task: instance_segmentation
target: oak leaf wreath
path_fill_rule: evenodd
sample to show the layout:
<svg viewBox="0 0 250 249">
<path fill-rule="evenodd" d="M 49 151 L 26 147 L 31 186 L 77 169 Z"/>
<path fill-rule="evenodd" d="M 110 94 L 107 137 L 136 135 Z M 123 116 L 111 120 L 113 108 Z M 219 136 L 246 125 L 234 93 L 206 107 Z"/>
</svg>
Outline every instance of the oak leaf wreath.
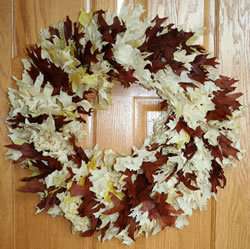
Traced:
<svg viewBox="0 0 250 249">
<path fill-rule="evenodd" d="M 193 210 L 205 208 L 209 198 L 215 196 L 219 187 L 224 188 L 226 181 L 223 170 L 241 157 L 238 135 L 238 121 L 242 107 L 238 100 L 241 94 L 234 91 L 236 80 L 219 74 L 216 58 L 210 56 L 201 45 L 195 44 L 198 36 L 195 32 L 186 32 L 172 24 L 167 24 L 166 19 L 156 16 L 153 20 L 141 19 L 143 8 L 139 5 L 130 11 L 124 6 L 118 16 L 102 10 L 89 13 L 81 11 L 78 21 L 73 23 L 68 17 L 64 21 L 41 31 L 38 44 L 27 49 L 28 57 L 22 60 L 24 68 L 21 79 L 16 79 L 17 88 L 10 88 L 8 93 L 11 106 L 7 121 L 12 144 L 8 145 L 7 157 L 32 171 L 32 176 L 21 179 L 26 184 L 19 189 L 24 192 L 38 193 L 40 200 L 36 207 L 37 213 L 46 212 L 53 216 L 63 216 L 72 223 L 72 231 L 84 236 L 90 236 L 97 232 L 100 240 L 120 239 L 124 244 L 131 244 L 140 234 L 155 234 L 166 227 L 183 228 L 188 222 L 186 217 L 192 215 Z M 152 135 L 146 138 L 142 147 L 133 149 L 131 155 L 121 155 L 109 149 L 103 150 L 98 147 L 83 149 L 79 144 L 86 134 L 86 116 L 91 115 L 94 110 L 107 107 L 111 102 L 111 91 L 114 84 L 122 84 L 125 88 L 136 83 L 149 90 L 154 90 L 162 100 L 163 113 L 155 122 Z"/>
</svg>

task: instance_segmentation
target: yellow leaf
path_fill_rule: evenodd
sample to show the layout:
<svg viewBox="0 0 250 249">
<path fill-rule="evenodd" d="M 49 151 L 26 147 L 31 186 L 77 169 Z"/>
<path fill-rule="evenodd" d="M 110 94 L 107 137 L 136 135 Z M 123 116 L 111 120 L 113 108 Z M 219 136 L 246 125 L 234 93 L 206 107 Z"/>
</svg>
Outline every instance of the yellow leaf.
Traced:
<svg viewBox="0 0 250 249">
<path fill-rule="evenodd" d="M 85 74 L 82 79 L 83 82 L 90 86 L 94 86 L 93 87 L 97 85 L 98 81 L 98 75 L 96 74 L 91 74 L 91 75 L 89 74 Z"/>
<path fill-rule="evenodd" d="M 94 158 L 92 158 L 88 163 L 87 165 L 89 169 L 90 169 L 94 170 L 96 167 L 96 159 Z"/>
<path fill-rule="evenodd" d="M 69 190 L 71 188 L 72 182 L 68 182 L 66 186 L 67 189 Z"/>
<path fill-rule="evenodd" d="M 85 184 L 85 177 L 81 176 L 79 181 L 78 184 L 82 186 Z"/>
<path fill-rule="evenodd" d="M 79 19 L 79 23 L 83 26 L 89 25 L 88 24 L 92 18 L 92 14 L 90 11 L 89 13 L 81 9 L 80 12 Z"/>
<path fill-rule="evenodd" d="M 109 182 L 108 187 L 108 189 L 104 195 L 104 200 L 108 202 L 112 201 L 111 200 L 111 197 L 110 193 L 112 193 L 121 200 L 123 199 L 124 195 L 122 192 L 115 191 L 117 190 L 115 189 L 112 182 Z"/>
</svg>

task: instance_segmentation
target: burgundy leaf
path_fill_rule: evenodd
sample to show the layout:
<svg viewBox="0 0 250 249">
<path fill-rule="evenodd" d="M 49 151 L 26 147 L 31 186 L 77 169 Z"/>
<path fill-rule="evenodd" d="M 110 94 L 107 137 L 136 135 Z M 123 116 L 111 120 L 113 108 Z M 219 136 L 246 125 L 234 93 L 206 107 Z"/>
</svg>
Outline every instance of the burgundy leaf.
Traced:
<svg viewBox="0 0 250 249">
<path fill-rule="evenodd" d="M 167 176 L 165 180 L 167 181 L 173 177 L 177 171 L 178 167 L 178 165 L 175 165 L 171 173 Z"/>
<path fill-rule="evenodd" d="M 91 101 L 95 101 L 98 95 L 98 91 L 95 89 L 90 89 L 86 91 L 84 91 L 83 95 L 83 99 L 85 99 L 91 102 Z M 92 108 L 90 111 L 85 113 L 86 114 L 90 115 L 91 111 L 92 113 Z"/>
<path fill-rule="evenodd" d="M 107 230 L 108 230 L 110 226 L 110 222 L 102 228 L 100 229 L 101 235 L 101 239 L 103 239 Z"/>
<path fill-rule="evenodd" d="M 27 182 L 37 179 L 37 180 L 39 179 L 43 179 L 51 173 L 51 171 L 46 171 L 48 172 L 43 172 L 43 173 L 32 176 L 26 177 L 21 178 L 21 181 L 26 182 Z"/>
<path fill-rule="evenodd" d="M 48 114 L 43 114 L 33 117 L 30 115 L 29 114 L 28 121 L 31 123 L 36 123 L 40 124 L 44 122 L 48 117 Z"/>
<path fill-rule="evenodd" d="M 142 202 L 141 205 L 142 205 L 141 210 L 145 212 L 147 211 L 151 211 L 154 207 L 155 208 L 156 205 L 153 200 L 146 200 Z"/>
<path fill-rule="evenodd" d="M 24 123 L 25 122 L 25 118 L 21 113 L 17 113 L 15 116 L 7 120 L 7 121 L 12 124 L 10 124 L 11 128 L 15 129 L 20 127 L 19 125 L 20 123 Z"/>
<path fill-rule="evenodd" d="M 203 83 L 207 80 L 207 73 L 206 66 L 210 66 L 217 67 L 215 66 L 219 63 L 217 62 L 215 57 L 211 58 L 207 58 L 208 54 L 200 54 L 196 56 L 193 62 L 191 62 L 192 68 L 189 74 L 188 73 L 189 78 L 200 82 Z"/>
<path fill-rule="evenodd" d="M 67 15 L 65 22 L 64 20 L 64 34 L 65 40 L 67 45 L 69 45 L 69 39 L 71 39 L 73 34 L 72 31 L 72 22 Z"/>
<path fill-rule="evenodd" d="M 127 195 L 131 198 L 135 198 L 136 196 L 136 187 L 134 183 L 132 182 L 132 178 L 133 172 L 128 170 L 127 168 L 126 171 L 125 170 L 124 175 L 128 176 L 125 179 L 127 190 Z"/>
<path fill-rule="evenodd" d="M 190 82 L 180 82 L 178 83 L 186 92 L 188 87 L 189 89 L 189 87 L 195 89 L 193 88 L 197 88 L 197 87 L 194 83 Z"/>
<path fill-rule="evenodd" d="M 22 192 L 27 192 L 32 193 L 43 192 L 45 190 L 45 186 L 44 183 L 40 182 L 38 179 L 33 179 L 29 181 L 25 184 L 25 185 L 19 188 L 18 190 Z"/>
<path fill-rule="evenodd" d="M 184 152 L 183 150 L 184 155 L 188 160 L 191 159 L 197 150 L 197 147 L 195 143 L 193 138 L 191 138 L 189 142 L 189 144 L 188 142 L 185 146 Z"/>
<path fill-rule="evenodd" d="M 127 70 L 123 68 L 120 64 L 116 64 L 115 67 L 115 69 L 118 71 L 116 72 L 112 70 L 108 73 L 111 77 L 116 79 L 126 88 L 130 87 L 131 84 L 135 83 L 135 82 L 137 79 L 133 76 L 135 70 L 133 69 L 129 69 Z"/>
<path fill-rule="evenodd" d="M 233 85 L 239 81 L 232 78 L 228 78 L 230 77 L 220 75 L 220 78 L 214 81 L 216 85 L 222 89 L 223 91 L 227 93 L 230 92 L 234 91 L 237 88 Z"/>
<path fill-rule="evenodd" d="M 146 146 L 147 151 L 153 151 L 157 150 L 160 146 L 160 144 L 156 143 L 151 144 Z"/>
<path fill-rule="evenodd" d="M 190 137 L 193 137 L 197 136 L 197 137 L 201 138 L 204 133 L 200 126 L 198 126 L 195 130 L 189 127 L 186 122 L 185 122 L 183 118 L 180 118 L 175 128 L 177 130 L 178 134 L 182 129 L 189 134 Z"/>
<path fill-rule="evenodd" d="M 177 216 L 165 215 L 167 216 L 161 216 L 160 220 L 160 224 L 162 228 L 162 229 L 166 227 L 167 226 L 174 226 L 177 218 Z"/>
<path fill-rule="evenodd" d="M 71 196 L 84 196 L 88 195 L 90 190 L 89 191 L 89 186 L 88 186 L 85 184 L 82 186 L 74 182 L 73 182 L 71 186 L 69 191 L 70 191 Z"/>
<path fill-rule="evenodd" d="M 84 232 L 82 232 L 81 231 L 80 236 L 85 237 L 91 237 L 95 232 L 95 230 L 88 230 Z"/>
<path fill-rule="evenodd" d="M 143 52 L 151 52 L 151 54 L 146 58 L 151 61 L 151 66 L 149 63 L 146 68 L 148 68 L 152 73 L 156 73 L 159 70 L 165 68 L 168 64 L 176 74 L 180 75 L 183 70 L 187 70 L 182 63 L 174 60 L 174 53 L 179 46 L 186 46 L 186 41 L 194 34 L 191 32 L 178 31 L 171 23 L 167 26 L 169 30 L 168 32 L 163 34 L 159 34 L 164 28 L 160 25 L 167 19 L 165 18 L 160 19 L 158 16 L 151 22 L 156 23 L 151 27 L 146 30 L 146 37 L 145 42 L 138 48 Z"/>
<path fill-rule="evenodd" d="M 77 166 L 81 166 L 81 161 L 83 161 L 87 163 L 88 163 L 89 159 L 84 151 L 81 147 L 76 145 L 76 139 L 74 135 L 71 135 L 71 137 L 69 141 L 72 145 L 75 153 L 71 158 L 79 165 Z"/>
<path fill-rule="evenodd" d="M 147 180 L 151 183 L 153 182 L 153 176 L 157 169 L 159 169 L 162 165 L 166 163 L 168 159 L 168 156 L 164 155 L 163 155 L 159 152 L 157 152 L 156 155 L 157 160 L 153 162 L 144 162 L 143 161 L 142 168 L 146 176 Z"/>
<path fill-rule="evenodd" d="M 93 54 L 92 53 L 91 51 L 92 45 L 91 41 L 88 41 L 85 46 L 84 49 L 84 51 L 81 57 L 80 56 L 80 60 L 81 64 L 87 67 L 87 72 L 90 73 L 91 73 L 90 71 L 90 67 L 91 63 L 97 63 L 98 61 L 96 55 L 97 57 L 98 51 L 99 50 L 95 50 Z"/>
<path fill-rule="evenodd" d="M 91 116 L 91 114 L 93 111 L 92 107 L 89 111 L 86 111 L 82 106 L 78 106 L 77 108 L 77 112 L 80 114 L 85 114 L 89 116 Z"/>
<path fill-rule="evenodd" d="M 216 160 L 213 160 L 211 166 L 212 164 L 212 169 L 210 171 L 210 177 L 209 179 L 211 183 L 211 190 L 212 192 L 217 193 L 217 188 L 218 186 L 222 188 L 224 188 L 226 184 L 226 179 L 224 175 L 224 172 L 221 166 L 217 162 Z"/>
<path fill-rule="evenodd" d="M 23 143 L 25 144 L 20 145 L 14 144 L 6 145 L 6 147 L 12 149 L 20 151 L 22 154 L 22 156 L 17 160 L 15 161 L 19 163 L 27 159 L 40 160 L 42 157 L 42 153 L 36 151 L 33 144 Z"/>
<path fill-rule="evenodd" d="M 44 81 L 42 85 L 43 88 L 48 82 L 53 86 L 53 95 L 55 95 L 59 94 L 61 90 L 69 94 L 70 95 L 72 95 L 72 91 L 71 86 L 69 82 L 68 74 L 47 59 L 43 59 L 41 53 L 41 47 L 34 46 L 29 49 L 27 49 L 28 55 L 32 60 L 32 66 L 30 70 L 28 72 L 33 80 L 35 75 L 37 76 L 39 71 L 40 72 L 44 75 Z"/>
<path fill-rule="evenodd" d="M 223 156 L 226 157 L 233 156 L 231 157 L 237 158 L 237 153 L 240 151 L 238 150 L 232 146 L 232 141 L 225 136 L 226 135 L 221 134 L 218 138 L 218 142 L 220 146 Z"/>
<path fill-rule="evenodd" d="M 183 212 L 181 210 L 177 210 L 172 206 L 168 203 L 166 202 L 167 196 L 168 195 L 164 194 L 156 193 L 154 196 L 155 206 L 156 204 L 155 208 L 154 208 L 149 211 L 149 215 L 151 219 L 157 219 L 163 229 L 164 227 L 168 226 L 173 226 L 175 223 L 177 216 Z"/>
<path fill-rule="evenodd" d="M 199 190 L 199 187 L 195 186 L 196 185 L 196 177 L 197 177 L 194 172 L 192 173 L 187 172 L 184 174 L 185 173 L 181 170 L 180 169 L 177 173 L 178 179 L 177 177 L 178 181 L 178 184 L 177 182 L 176 186 L 181 182 L 188 188 L 193 191 Z M 195 185 L 193 185 L 194 183 Z"/>
<path fill-rule="evenodd" d="M 134 235 L 137 228 L 137 225 L 134 219 L 130 217 L 128 217 L 128 226 L 129 224 L 128 231 L 128 236 L 132 239 L 134 240 Z"/>
<path fill-rule="evenodd" d="M 60 131 L 62 127 L 66 124 L 70 123 L 72 120 L 66 120 L 65 121 L 66 117 L 62 115 L 54 115 L 53 117 L 54 119 L 56 131 Z"/>
<path fill-rule="evenodd" d="M 97 15 L 97 22 L 99 26 L 98 30 L 99 30 L 102 35 L 102 39 L 107 42 L 110 43 L 114 43 L 116 39 L 117 34 L 122 32 L 126 31 L 125 24 L 121 22 L 117 16 L 114 17 L 113 22 L 111 25 L 108 25 L 103 16 L 104 13 L 106 13 L 102 10 L 100 10 L 95 12 Z"/>
<path fill-rule="evenodd" d="M 112 193 L 110 193 L 111 197 L 111 199 L 113 203 L 114 206 L 110 209 L 103 212 L 103 214 L 109 215 L 117 212 L 121 212 L 125 207 L 124 202 L 117 197 Z"/>
<path fill-rule="evenodd" d="M 51 27 L 49 27 L 49 32 L 51 36 L 50 40 L 52 43 L 52 37 L 54 36 L 58 36 L 56 37 L 60 38 L 60 34 L 58 29 L 54 27 L 49 26 Z"/>
<path fill-rule="evenodd" d="M 89 198 L 84 199 L 80 206 L 79 206 L 78 210 L 79 214 L 81 217 L 93 215 L 95 212 L 99 211 L 100 207 L 101 208 L 105 206 L 103 204 L 99 204 L 94 198 L 90 198 L 90 196 L 87 197 Z"/>
<path fill-rule="evenodd" d="M 128 221 L 130 217 L 128 216 L 129 214 L 128 208 L 127 208 L 123 210 L 119 213 L 119 216 L 115 223 L 114 222 L 114 226 L 119 228 L 119 232 L 124 229 L 125 229 L 128 223 Z"/>
<path fill-rule="evenodd" d="M 222 91 L 218 91 L 214 93 L 214 97 L 212 100 L 215 105 L 215 110 L 209 111 L 207 114 L 206 118 L 208 121 L 211 120 L 220 120 L 218 121 L 228 120 L 228 117 L 232 115 L 232 111 L 239 109 L 241 105 L 237 99 L 242 95 L 242 93 L 238 93 L 228 94 L 230 90 L 225 85 L 225 89 Z M 236 81 L 230 80 L 230 84 L 234 84 L 235 82 Z"/>
<path fill-rule="evenodd" d="M 71 167 L 67 167 L 68 175 L 66 177 L 65 181 L 66 183 L 70 182 L 75 175 L 73 172 Z"/>
<path fill-rule="evenodd" d="M 217 146 L 214 146 L 210 144 L 209 144 L 208 140 L 203 138 L 203 141 L 205 146 L 209 151 L 210 149 L 211 154 L 215 159 L 218 158 L 222 161 L 223 159 L 222 153 L 219 147 L 220 146 L 215 145 Z"/>
<path fill-rule="evenodd" d="M 58 205 L 60 204 L 60 200 L 58 199 L 56 195 L 59 193 L 65 192 L 67 190 L 64 188 L 59 188 L 55 190 L 53 189 L 50 193 L 49 191 L 48 195 L 37 204 L 37 207 L 45 212 L 49 210 L 48 209 L 54 206 L 54 205 Z"/>
<path fill-rule="evenodd" d="M 15 129 L 16 128 L 20 127 L 19 123 L 25 123 L 26 118 L 31 123 L 36 123 L 40 124 L 49 117 L 48 116 L 47 114 L 42 114 L 34 117 L 30 115 L 28 116 L 30 117 L 26 117 L 21 114 L 22 113 L 18 113 L 12 118 L 7 120 L 12 124 L 10 126 Z"/>
</svg>

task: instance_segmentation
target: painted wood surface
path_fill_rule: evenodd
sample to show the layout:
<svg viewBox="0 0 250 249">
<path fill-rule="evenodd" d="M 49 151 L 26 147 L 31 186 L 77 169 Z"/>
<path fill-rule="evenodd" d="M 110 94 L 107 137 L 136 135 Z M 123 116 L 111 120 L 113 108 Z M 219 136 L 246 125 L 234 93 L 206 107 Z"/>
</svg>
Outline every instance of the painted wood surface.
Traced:
<svg viewBox="0 0 250 249">
<path fill-rule="evenodd" d="M 242 100 L 246 107 L 241 123 L 241 137 L 242 145 L 246 152 L 243 160 L 234 168 L 226 170 L 228 181 L 225 191 L 221 191 L 218 196 L 218 201 L 212 200 L 209 204 L 207 210 L 202 212 L 195 212 L 190 219 L 190 225 L 182 231 L 167 229 L 159 234 L 146 239 L 141 237 L 131 248 L 162 249 L 245 249 L 250 248 L 250 169 L 249 165 L 250 157 L 250 139 L 249 135 L 250 121 L 250 112 L 249 108 L 250 100 L 250 62 L 249 58 L 250 50 L 250 2 L 246 0 L 135 0 L 38 0 L 0 0 L 0 92 L 1 99 L 0 112 L 0 127 L 1 145 L 8 143 L 7 132 L 4 122 L 8 108 L 8 103 L 6 95 L 7 87 L 13 85 L 11 75 L 21 75 L 20 58 L 24 56 L 26 46 L 35 43 L 40 29 L 58 21 L 68 15 L 75 20 L 81 7 L 93 10 L 102 8 L 119 12 L 123 2 L 133 5 L 137 3 L 143 4 L 146 10 L 145 16 L 152 17 L 158 14 L 162 16 L 168 16 L 170 21 L 189 29 L 205 29 L 200 41 L 213 54 L 219 57 L 221 64 L 221 72 L 235 77 L 240 80 L 240 90 L 245 93 Z M 38 198 L 31 194 L 18 193 L 16 190 L 19 185 L 19 179 L 26 174 L 25 170 L 19 169 L 4 158 L 4 146 L 0 146 L 0 236 L 0 249 L 63 249 L 126 248 L 117 241 L 101 243 L 95 238 L 83 238 L 70 234 L 70 224 L 61 218 L 52 218 L 47 215 L 34 215 L 34 206 Z M 98 143 L 102 148 L 112 148 L 121 153 L 128 153 L 133 145 L 140 146 L 144 138 L 151 130 L 153 120 L 159 113 L 159 100 L 155 94 L 134 86 L 125 90 L 119 86 L 115 86 L 113 93 L 113 103 L 108 110 L 100 111 L 89 121 L 89 135 L 87 145 Z"/>
</svg>

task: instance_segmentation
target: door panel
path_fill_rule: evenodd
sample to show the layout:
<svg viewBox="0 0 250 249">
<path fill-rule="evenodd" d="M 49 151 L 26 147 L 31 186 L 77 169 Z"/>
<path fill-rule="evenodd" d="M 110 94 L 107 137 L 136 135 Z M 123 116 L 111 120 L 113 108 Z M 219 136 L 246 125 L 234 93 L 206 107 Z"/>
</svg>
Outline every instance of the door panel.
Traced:
<svg viewBox="0 0 250 249">
<path fill-rule="evenodd" d="M 7 134 L 7 130 L 5 126 L 5 118 L 8 108 L 8 102 L 6 96 L 6 92 L 9 85 L 11 74 L 11 67 L 12 45 L 12 29 L 11 24 L 13 9 L 12 5 L 12 1 L 0 1 L 0 40 L 1 44 L 0 49 L 0 93 L 1 104 L 0 109 L 0 127 L 1 145 L 8 143 Z M 0 196 L 1 200 L 0 211 L 0 232 L 1 236 L 0 243 L 0 247 L 5 249 L 9 248 L 13 248 L 14 241 L 13 234 L 13 221 L 14 223 L 13 214 L 14 209 L 13 204 L 13 200 L 14 198 L 12 194 L 13 192 L 13 172 L 11 163 L 4 157 L 5 149 L 3 146 L 0 146 Z"/>
<path fill-rule="evenodd" d="M 236 1 L 231 0 L 227 1 L 221 1 L 218 11 L 218 19 L 219 38 L 217 42 L 218 50 L 218 56 L 221 63 L 221 70 L 223 74 L 231 75 L 240 80 L 239 89 L 245 94 L 242 99 L 247 108 L 241 121 L 241 142 L 242 146 L 246 152 L 242 161 L 237 164 L 238 168 L 233 168 L 226 170 L 226 175 L 228 182 L 225 190 L 219 193 L 216 211 L 216 234 L 222 234 L 216 237 L 216 248 L 235 248 L 244 249 L 250 247 L 250 190 L 249 185 L 250 175 L 249 154 L 250 150 L 249 135 L 250 119 L 249 114 L 249 91 L 250 87 L 249 80 L 249 73 L 250 61 L 249 57 L 250 47 L 250 3 L 248 0 Z"/>
<path fill-rule="evenodd" d="M 249 40 L 250 6 L 247 0 L 133 0 L 35 0 L 0 0 L 0 51 L 1 57 L 0 74 L 1 84 L 0 93 L 2 102 L 0 108 L 0 133 L 2 143 L 8 144 L 7 134 L 4 121 L 8 108 L 8 104 L 6 96 L 7 87 L 12 84 L 10 78 L 12 74 L 18 75 L 21 71 L 20 58 L 24 56 L 26 46 L 36 42 L 38 32 L 42 28 L 63 18 L 67 15 L 75 19 L 81 6 L 91 10 L 103 9 L 115 11 L 119 11 L 123 3 L 133 4 L 141 3 L 146 10 L 145 16 L 152 18 L 157 14 L 169 17 L 169 21 L 193 30 L 205 28 L 199 41 L 213 54 L 219 57 L 222 62 L 221 68 L 222 72 L 240 79 L 240 88 L 245 94 L 243 101 L 248 105 L 250 101 L 248 93 L 250 87 L 248 83 L 250 66 L 249 58 L 250 46 Z M 206 211 L 196 212 L 190 219 L 190 225 L 183 230 L 169 228 L 157 235 L 147 238 L 139 238 L 131 248 L 188 249 L 244 249 L 249 248 L 250 234 L 249 228 L 250 212 L 249 167 L 247 163 L 249 156 L 246 154 L 238 169 L 227 169 L 228 185 L 225 191 L 219 193 L 218 202 L 211 200 Z M 115 240 L 102 243 L 98 242 L 96 238 L 83 238 L 70 234 L 70 224 L 62 218 L 53 218 L 47 215 L 34 215 L 34 206 L 37 201 L 37 196 L 30 194 L 24 194 L 16 191 L 19 185 L 19 179 L 28 173 L 24 170 L 17 168 L 5 159 L 3 146 L 0 150 L 0 177 L 0 193 L 1 200 L 0 211 L 0 232 L 1 236 L 0 249 L 59 249 L 78 248 L 90 249 L 94 248 L 107 249 L 111 247 L 116 248 L 128 248 Z M 120 153 L 130 153 L 132 146 L 140 147 L 143 143 L 145 136 L 152 132 L 153 121 L 160 113 L 159 99 L 154 92 L 145 90 L 138 86 L 133 86 L 127 89 L 116 83 L 112 92 L 113 101 L 111 106 L 106 110 L 99 111 L 88 119 L 88 125 L 89 133 L 84 144 L 89 147 L 97 144 L 103 148 L 111 148 Z M 250 149 L 249 136 L 243 133 L 250 127 L 248 108 L 241 124 L 242 128 L 242 145 L 248 153 Z"/>
</svg>

